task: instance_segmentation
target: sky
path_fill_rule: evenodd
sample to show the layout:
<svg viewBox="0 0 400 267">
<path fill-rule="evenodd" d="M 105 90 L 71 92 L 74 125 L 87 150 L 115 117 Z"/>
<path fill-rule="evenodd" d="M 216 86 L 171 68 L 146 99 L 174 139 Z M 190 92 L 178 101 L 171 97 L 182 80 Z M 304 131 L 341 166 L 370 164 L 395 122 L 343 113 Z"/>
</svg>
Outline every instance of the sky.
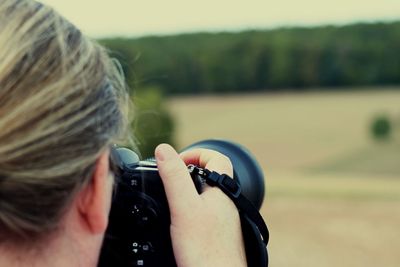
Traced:
<svg viewBox="0 0 400 267">
<path fill-rule="evenodd" d="M 161 34 L 172 34 L 186 32 L 209 31 L 236 31 L 248 29 L 257 29 L 274 28 L 284 26 L 308 26 L 332 24 L 340 25 L 357 22 L 391 21 L 400 20 L 400 0 L 265 0 L 200 0 L 196 1 L 188 0 L 57 0 L 39 0 L 42 2 L 52 6 L 71 21 L 86 34 L 93 37 L 138 36 Z"/>
</svg>

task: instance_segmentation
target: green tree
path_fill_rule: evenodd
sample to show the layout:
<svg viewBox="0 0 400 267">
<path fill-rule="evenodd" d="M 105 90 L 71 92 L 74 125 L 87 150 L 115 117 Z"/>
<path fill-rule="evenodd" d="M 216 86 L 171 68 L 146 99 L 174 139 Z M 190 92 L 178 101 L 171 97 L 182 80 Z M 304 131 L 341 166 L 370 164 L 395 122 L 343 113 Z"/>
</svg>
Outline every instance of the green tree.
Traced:
<svg viewBox="0 0 400 267">
<path fill-rule="evenodd" d="M 132 124 L 132 129 L 136 144 L 143 159 L 154 156 L 154 150 L 157 145 L 161 143 L 168 143 L 174 146 L 174 123 L 171 115 L 166 108 L 163 100 L 163 96 L 160 89 L 155 87 L 149 87 L 147 88 L 143 88 L 137 89 L 137 91 L 134 95 L 134 120 Z"/>
</svg>

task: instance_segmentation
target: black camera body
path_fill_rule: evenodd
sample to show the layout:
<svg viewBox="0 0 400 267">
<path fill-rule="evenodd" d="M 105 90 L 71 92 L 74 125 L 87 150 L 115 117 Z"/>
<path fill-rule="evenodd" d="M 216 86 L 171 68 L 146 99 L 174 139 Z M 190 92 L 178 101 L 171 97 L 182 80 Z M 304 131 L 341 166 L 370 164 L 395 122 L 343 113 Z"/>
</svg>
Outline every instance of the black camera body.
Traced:
<svg viewBox="0 0 400 267">
<path fill-rule="evenodd" d="M 122 172 L 119 169 L 116 174 L 119 175 L 117 193 L 112 205 L 109 224 L 106 234 L 100 261 L 101 266 L 175 266 L 169 230 L 170 222 L 168 204 L 161 180 L 159 176 L 155 162 L 149 161 L 140 161 L 130 164 L 126 164 L 129 156 L 134 160 L 134 155 L 129 155 L 129 151 L 121 148 L 113 152 L 121 153 L 123 155 L 112 155 L 115 157 L 125 157 L 121 163 L 124 164 Z"/>
<path fill-rule="evenodd" d="M 114 197 L 109 217 L 109 225 L 107 229 L 99 261 L 99 266 L 116 266 L 123 267 L 140 266 L 153 267 L 157 266 L 172 267 L 176 266 L 172 246 L 170 234 L 170 217 L 167 199 L 161 179 L 154 159 L 140 161 L 138 156 L 129 149 L 116 147 L 111 150 L 111 164 L 117 180 L 116 186 L 116 193 Z M 248 151 L 242 147 L 232 142 L 220 140 L 206 140 L 189 146 L 186 150 L 199 147 L 216 150 L 226 155 L 231 159 L 234 169 L 234 177 L 241 186 L 243 194 L 259 209 L 264 197 L 264 181 L 261 169 Z M 261 243 L 260 235 L 250 220 L 248 222 L 241 218 L 247 256 L 266 258 L 260 262 L 268 262 L 265 246 L 259 246 L 248 249 L 248 244 Z M 197 175 L 191 175 L 199 193 L 201 191 L 202 181 Z"/>
</svg>

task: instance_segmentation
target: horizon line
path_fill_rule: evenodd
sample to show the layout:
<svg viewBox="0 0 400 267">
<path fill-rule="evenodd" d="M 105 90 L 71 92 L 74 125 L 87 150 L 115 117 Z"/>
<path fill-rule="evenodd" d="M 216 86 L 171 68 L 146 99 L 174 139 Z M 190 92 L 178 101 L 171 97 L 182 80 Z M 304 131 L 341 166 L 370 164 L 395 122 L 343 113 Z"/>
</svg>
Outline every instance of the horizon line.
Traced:
<svg viewBox="0 0 400 267">
<path fill-rule="evenodd" d="M 140 34 L 116 34 L 114 35 L 110 34 L 88 35 L 93 38 L 98 39 L 138 39 L 150 37 L 169 37 L 182 35 L 201 34 L 208 34 L 231 33 L 233 34 L 238 33 L 253 31 L 271 31 L 283 29 L 287 29 L 306 28 L 310 29 L 315 28 L 331 27 L 335 27 L 339 28 L 349 26 L 363 24 L 394 24 L 400 22 L 400 18 L 387 18 L 385 19 L 363 20 L 359 20 L 344 22 L 331 22 L 317 24 L 313 23 L 299 23 L 279 24 L 272 26 L 245 26 L 238 28 L 227 28 L 203 29 L 196 29 L 185 31 L 168 31 L 152 32 Z"/>
</svg>

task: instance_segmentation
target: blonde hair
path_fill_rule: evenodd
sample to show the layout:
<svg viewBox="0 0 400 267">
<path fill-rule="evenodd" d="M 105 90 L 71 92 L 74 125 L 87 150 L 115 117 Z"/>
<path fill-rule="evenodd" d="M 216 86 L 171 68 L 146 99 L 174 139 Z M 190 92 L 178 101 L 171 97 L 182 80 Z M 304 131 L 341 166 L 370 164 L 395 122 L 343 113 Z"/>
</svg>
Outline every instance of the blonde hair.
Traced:
<svg viewBox="0 0 400 267">
<path fill-rule="evenodd" d="M 128 101 L 123 78 L 117 66 L 108 56 L 105 50 L 99 45 L 82 35 L 79 30 L 49 7 L 30 0 L 1 0 L 0 5 L 0 241 L 12 241 L 36 238 L 55 230 L 69 202 L 75 194 L 87 181 L 99 155 L 108 147 L 126 134 Z"/>
</svg>

